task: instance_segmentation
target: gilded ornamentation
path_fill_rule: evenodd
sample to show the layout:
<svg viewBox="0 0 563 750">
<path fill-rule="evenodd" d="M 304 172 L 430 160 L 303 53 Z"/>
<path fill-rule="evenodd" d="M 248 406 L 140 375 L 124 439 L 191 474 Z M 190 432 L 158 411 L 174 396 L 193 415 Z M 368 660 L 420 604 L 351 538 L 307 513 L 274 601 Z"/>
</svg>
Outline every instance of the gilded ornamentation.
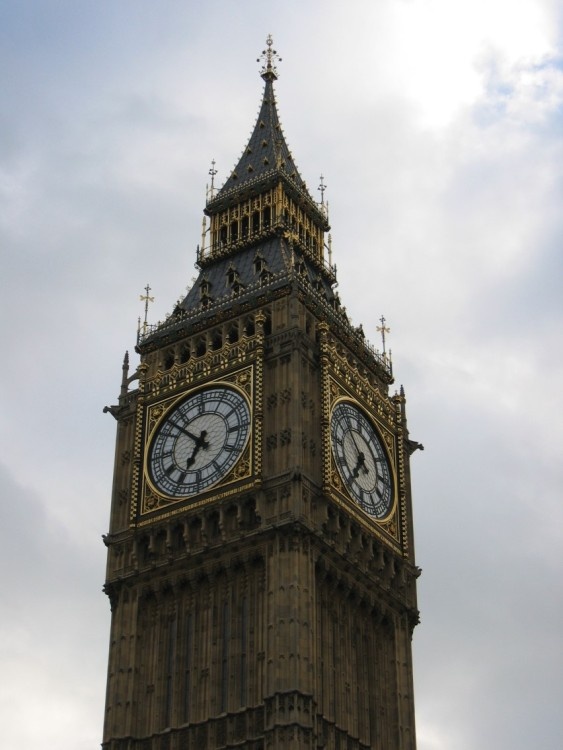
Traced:
<svg viewBox="0 0 563 750">
<path fill-rule="evenodd" d="M 250 372 L 247 370 L 236 375 L 234 381 L 238 386 L 244 390 L 249 396 L 251 391 L 251 381 Z"/>
<path fill-rule="evenodd" d="M 146 491 L 144 501 L 145 509 L 148 511 L 153 510 L 158 507 L 161 503 L 162 498 L 150 491 Z"/>
<path fill-rule="evenodd" d="M 405 497 L 402 466 L 397 454 L 398 431 L 396 409 L 389 399 L 382 396 L 380 390 L 369 383 L 369 374 L 364 370 L 354 372 L 354 379 L 337 377 L 351 365 L 348 361 L 346 366 L 334 345 L 326 347 L 329 354 L 324 361 L 327 385 L 324 392 L 328 395 L 328 404 L 324 407 L 327 423 L 335 403 L 340 397 L 358 401 L 370 413 L 377 416 L 379 429 L 396 475 L 395 506 L 389 517 L 382 520 L 367 519 L 361 514 L 362 520 L 373 528 L 374 523 L 396 543 L 406 541 Z M 327 489 L 331 495 L 334 490 L 347 496 L 335 464 L 331 446 L 330 430 L 327 426 L 324 439 L 324 458 L 327 474 L 329 478 Z M 358 516 L 358 511 L 354 510 L 354 514 Z"/>
<path fill-rule="evenodd" d="M 165 407 L 162 405 L 156 405 L 150 410 L 149 415 L 149 429 L 151 432 L 154 428 L 157 422 L 165 411 Z"/>
<path fill-rule="evenodd" d="M 144 435 L 144 441 L 147 447 L 159 422 L 169 410 L 184 399 L 187 394 L 184 388 L 180 393 L 145 408 L 141 406 L 137 412 L 137 439 L 133 472 L 133 477 L 135 489 L 134 498 L 136 498 L 140 485 L 141 493 L 140 513 L 142 514 L 183 502 L 188 498 L 172 498 L 162 495 L 154 488 L 149 487 L 144 475 L 141 480 L 140 466 L 144 463 L 141 459 L 143 453 L 141 449 L 142 423 L 142 416 L 146 411 L 146 431 Z M 207 386 L 229 383 L 244 392 L 250 401 L 251 411 L 253 410 L 253 390 L 255 365 L 249 365 L 243 369 L 225 376 L 219 380 L 207 380 Z M 220 487 L 252 475 L 252 450 L 257 441 L 251 439 L 242 456 L 227 476 L 219 483 Z M 206 368 L 200 368 L 190 363 L 181 365 L 182 374 L 189 376 L 199 369 L 199 377 L 205 374 Z M 131 520 L 135 520 L 138 506 L 136 500 L 132 503 Z M 159 390 L 159 384 L 155 379 L 156 387 L 151 394 L 152 398 Z M 215 496 L 214 488 L 209 490 Z M 181 370 L 178 366 L 175 375 Z M 203 380 L 197 379 L 203 385 Z"/>
<path fill-rule="evenodd" d="M 233 470 L 229 476 L 228 474 L 226 481 L 235 481 L 250 475 L 250 461 L 248 458 L 247 460 L 241 459 Z"/>
<path fill-rule="evenodd" d="M 340 477 L 340 476 L 336 470 L 333 470 L 332 474 L 331 475 L 331 482 L 334 487 L 340 491 L 342 491 L 342 483 Z"/>
</svg>

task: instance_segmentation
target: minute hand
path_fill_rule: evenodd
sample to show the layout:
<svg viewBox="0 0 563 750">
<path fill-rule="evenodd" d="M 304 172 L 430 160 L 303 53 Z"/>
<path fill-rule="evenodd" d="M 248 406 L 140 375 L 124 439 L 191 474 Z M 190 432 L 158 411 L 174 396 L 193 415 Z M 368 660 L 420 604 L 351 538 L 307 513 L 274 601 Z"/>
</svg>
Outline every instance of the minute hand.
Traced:
<svg viewBox="0 0 563 750">
<path fill-rule="evenodd" d="M 357 441 L 355 437 L 355 432 L 351 421 L 349 417 L 347 415 L 346 417 L 346 423 L 347 421 L 349 431 L 352 438 L 352 441 L 356 450 L 358 454 L 358 457 L 363 456 L 363 454 L 358 445 Z"/>
</svg>

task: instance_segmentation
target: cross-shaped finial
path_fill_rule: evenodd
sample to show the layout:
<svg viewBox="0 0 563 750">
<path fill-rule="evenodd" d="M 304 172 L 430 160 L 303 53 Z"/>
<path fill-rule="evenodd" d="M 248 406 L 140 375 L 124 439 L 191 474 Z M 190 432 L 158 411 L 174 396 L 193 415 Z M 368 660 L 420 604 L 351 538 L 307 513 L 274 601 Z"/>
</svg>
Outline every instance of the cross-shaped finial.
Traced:
<svg viewBox="0 0 563 750">
<path fill-rule="evenodd" d="M 390 333 L 390 328 L 385 326 L 386 320 L 382 314 L 381 319 L 380 317 L 381 326 L 377 326 L 377 331 L 381 333 L 382 339 L 382 352 L 384 356 L 386 354 L 385 341 L 385 337 L 386 333 Z"/>
<path fill-rule="evenodd" d="M 260 72 L 263 79 L 266 80 L 277 80 L 277 70 L 274 63 L 283 61 L 278 55 L 277 51 L 273 48 L 273 39 L 271 34 L 269 34 L 266 41 L 267 49 L 262 51 L 260 58 L 257 58 L 257 62 L 262 61 L 263 66 Z"/>
<path fill-rule="evenodd" d="M 214 184 L 214 179 L 217 173 L 215 167 L 216 161 L 213 159 L 211 163 L 211 167 L 208 172 L 211 178 L 211 183 L 210 187 L 206 184 L 206 201 L 213 200 L 215 191 Z"/>
<path fill-rule="evenodd" d="M 143 328 L 143 334 L 145 334 L 147 329 L 148 323 L 147 324 L 148 314 L 148 308 L 149 302 L 154 302 L 154 296 L 149 296 L 149 292 L 152 291 L 148 283 L 145 288 L 146 295 L 140 295 L 140 301 L 145 301 L 145 314 Z"/>
<path fill-rule="evenodd" d="M 320 184 L 318 188 L 321 194 L 321 205 L 324 205 L 324 193 L 327 187 L 327 186 L 324 182 L 324 177 L 321 173 L 320 180 Z"/>
<path fill-rule="evenodd" d="M 215 168 L 216 163 L 214 159 L 213 159 L 211 163 L 211 167 L 209 170 L 209 174 L 211 177 L 211 191 L 213 195 L 214 185 L 214 178 L 217 173 L 217 171 Z"/>
</svg>

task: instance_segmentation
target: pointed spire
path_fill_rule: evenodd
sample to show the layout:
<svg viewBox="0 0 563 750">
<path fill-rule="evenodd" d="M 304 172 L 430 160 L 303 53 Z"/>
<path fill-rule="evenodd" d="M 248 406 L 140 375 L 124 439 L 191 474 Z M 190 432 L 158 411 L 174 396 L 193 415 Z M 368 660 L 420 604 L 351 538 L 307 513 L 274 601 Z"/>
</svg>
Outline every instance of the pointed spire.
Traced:
<svg viewBox="0 0 563 750">
<path fill-rule="evenodd" d="M 124 357 L 122 367 L 121 396 L 126 395 L 128 388 L 128 383 L 129 361 L 129 354 L 126 350 Z"/>
<path fill-rule="evenodd" d="M 312 201 L 304 181 L 298 171 L 289 148 L 286 142 L 278 115 L 273 84 L 277 77 L 277 71 L 275 63 L 281 60 L 273 46 L 271 34 L 267 40 L 267 46 L 258 61 L 262 61 L 261 75 L 265 83 L 259 114 L 250 138 L 236 166 L 219 191 L 211 195 L 206 207 L 209 212 L 221 205 L 223 199 L 247 188 L 260 190 L 268 183 L 275 184 L 280 176 L 287 181 Z"/>
</svg>

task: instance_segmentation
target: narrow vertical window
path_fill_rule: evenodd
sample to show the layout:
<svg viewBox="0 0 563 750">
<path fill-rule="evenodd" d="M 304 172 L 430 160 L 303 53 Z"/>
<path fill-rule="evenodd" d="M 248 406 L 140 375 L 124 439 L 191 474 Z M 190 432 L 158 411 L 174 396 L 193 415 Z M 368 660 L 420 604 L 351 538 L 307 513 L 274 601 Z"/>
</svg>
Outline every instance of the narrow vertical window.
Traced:
<svg viewBox="0 0 563 750">
<path fill-rule="evenodd" d="M 190 721 L 190 704 L 192 660 L 192 648 L 193 636 L 192 638 L 193 626 L 192 615 L 191 613 L 186 617 L 185 632 L 184 680 L 184 687 L 183 691 L 184 701 L 183 711 L 185 724 Z"/>
<path fill-rule="evenodd" d="M 228 685 L 229 671 L 228 666 L 229 650 L 230 628 L 230 609 L 229 604 L 226 600 L 223 605 L 222 628 L 222 645 L 221 668 L 221 689 L 220 712 L 223 713 L 227 711 L 228 699 Z"/>
<path fill-rule="evenodd" d="M 171 619 L 168 624 L 166 663 L 165 686 L 165 723 L 166 727 L 170 727 L 172 722 L 173 688 L 176 639 L 176 619 Z"/>
<path fill-rule="evenodd" d="M 252 233 L 256 233 L 260 231 L 260 213 L 257 211 L 255 211 L 252 216 Z"/>
<path fill-rule="evenodd" d="M 333 714 L 336 718 L 339 705 L 338 685 L 340 677 L 338 670 L 339 665 L 338 662 L 338 624 L 335 617 L 332 622 L 332 692 Z"/>
<path fill-rule="evenodd" d="M 247 638 L 248 616 L 248 601 L 246 596 L 242 599 L 241 608 L 240 658 L 240 706 L 243 707 L 247 704 Z"/>
</svg>

